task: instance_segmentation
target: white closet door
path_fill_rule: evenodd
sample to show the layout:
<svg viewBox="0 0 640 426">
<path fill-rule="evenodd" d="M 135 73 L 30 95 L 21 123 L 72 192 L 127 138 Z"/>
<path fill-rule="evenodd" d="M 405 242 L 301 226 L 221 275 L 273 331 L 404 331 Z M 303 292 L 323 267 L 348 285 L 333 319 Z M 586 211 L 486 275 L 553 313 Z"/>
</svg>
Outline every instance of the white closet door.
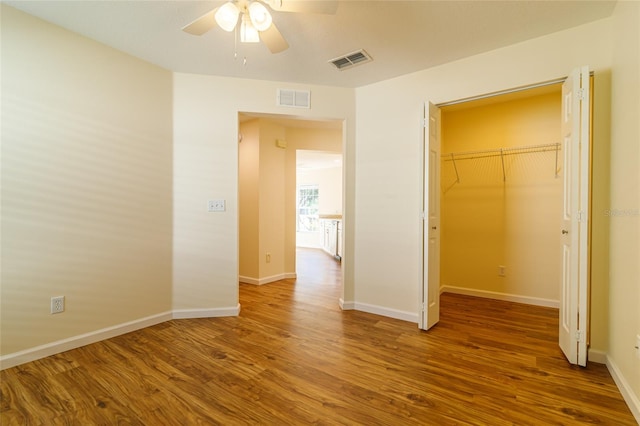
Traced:
<svg viewBox="0 0 640 426">
<path fill-rule="evenodd" d="M 426 103 L 425 108 L 423 148 L 423 234 L 422 285 L 422 303 L 419 324 L 420 329 L 428 330 L 439 321 L 440 293 L 440 160 L 441 153 L 440 142 L 440 121 L 441 113 L 440 109 L 431 103 Z"/>
<path fill-rule="evenodd" d="M 590 162 L 590 83 L 588 66 L 573 70 L 563 85 L 562 101 L 563 187 L 562 235 L 562 261 L 561 294 L 559 320 L 559 345 L 570 363 L 586 366 L 587 360 L 588 286 L 589 259 L 588 252 L 589 220 L 590 208 L 589 204 Z"/>
</svg>

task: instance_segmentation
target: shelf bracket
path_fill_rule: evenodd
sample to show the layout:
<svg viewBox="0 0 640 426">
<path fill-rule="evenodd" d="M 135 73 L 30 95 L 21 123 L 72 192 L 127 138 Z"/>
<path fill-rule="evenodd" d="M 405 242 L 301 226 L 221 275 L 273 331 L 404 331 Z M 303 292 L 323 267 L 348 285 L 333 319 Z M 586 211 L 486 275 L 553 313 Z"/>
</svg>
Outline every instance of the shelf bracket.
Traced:
<svg viewBox="0 0 640 426">
<path fill-rule="evenodd" d="M 555 147 L 555 177 L 557 178 L 559 175 L 560 170 L 558 166 L 559 159 L 559 155 L 560 143 L 557 143 Z"/>
<path fill-rule="evenodd" d="M 456 164 L 454 155 L 455 154 L 451 153 L 451 159 L 454 169 L 456 177 L 456 182 L 454 183 L 460 183 L 459 175 Z"/>
</svg>

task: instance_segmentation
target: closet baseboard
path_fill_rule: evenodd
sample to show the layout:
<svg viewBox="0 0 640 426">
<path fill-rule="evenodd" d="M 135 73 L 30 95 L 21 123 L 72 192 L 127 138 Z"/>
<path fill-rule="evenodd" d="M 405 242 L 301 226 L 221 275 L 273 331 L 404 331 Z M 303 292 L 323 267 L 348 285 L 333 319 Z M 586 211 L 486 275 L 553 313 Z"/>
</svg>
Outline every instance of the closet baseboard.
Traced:
<svg viewBox="0 0 640 426">
<path fill-rule="evenodd" d="M 513 302 L 546 307 L 559 308 L 559 301 L 555 300 L 518 295 L 474 289 L 446 285 L 440 287 L 440 293 L 452 293 L 472 296 Z"/>
</svg>

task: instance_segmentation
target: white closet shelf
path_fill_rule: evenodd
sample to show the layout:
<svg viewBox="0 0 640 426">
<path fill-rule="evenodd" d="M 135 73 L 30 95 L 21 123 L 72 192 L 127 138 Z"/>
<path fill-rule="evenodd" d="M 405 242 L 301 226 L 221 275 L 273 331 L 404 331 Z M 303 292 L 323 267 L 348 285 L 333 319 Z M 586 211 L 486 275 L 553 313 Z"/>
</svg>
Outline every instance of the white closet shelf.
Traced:
<svg viewBox="0 0 640 426">
<path fill-rule="evenodd" d="M 512 155 L 526 154 L 544 152 L 555 151 L 555 175 L 558 176 L 559 172 L 558 163 L 559 159 L 558 157 L 561 147 L 561 143 L 552 143 L 548 144 L 543 144 L 517 147 L 488 149 L 486 150 L 458 152 L 447 153 L 441 155 L 442 161 L 452 161 L 456 177 L 456 183 L 460 182 L 456 161 L 478 159 L 494 157 L 500 157 L 502 166 L 503 177 L 503 181 L 506 181 L 506 175 L 504 163 L 504 157 Z"/>
<path fill-rule="evenodd" d="M 492 149 L 475 151 L 457 152 L 442 154 L 441 157 L 446 161 L 463 160 L 483 158 L 500 156 L 520 154 L 554 151 L 558 152 L 561 148 L 560 143 L 552 143 L 550 144 L 543 144 L 519 147 L 503 148 L 496 148 Z"/>
</svg>

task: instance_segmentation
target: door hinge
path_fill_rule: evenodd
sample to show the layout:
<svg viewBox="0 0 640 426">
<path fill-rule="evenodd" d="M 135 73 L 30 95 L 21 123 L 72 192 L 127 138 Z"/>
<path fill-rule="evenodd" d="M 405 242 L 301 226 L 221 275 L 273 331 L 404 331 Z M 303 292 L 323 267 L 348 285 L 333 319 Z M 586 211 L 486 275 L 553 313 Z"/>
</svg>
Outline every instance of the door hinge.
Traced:
<svg viewBox="0 0 640 426">
<path fill-rule="evenodd" d="M 421 308 L 421 312 L 424 313 L 426 308 L 425 303 L 422 303 Z"/>
<path fill-rule="evenodd" d="M 577 213 L 577 221 L 582 223 L 584 215 L 584 211 L 583 210 L 579 210 Z"/>
<path fill-rule="evenodd" d="M 583 88 L 581 88 L 577 90 L 577 96 L 578 100 L 584 100 L 584 94 L 585 92 Z"/>
<path fill-rule="evenodd" d="M 428 124 L 428 118 L 423 118 L 421 119 L 422 123 L 422 127 L 424 128 L 427 128 Z"/>
<path fill-rule="evenodd" d="M 423 220 L 427 219 L 426 218 L 426 213 L 425 211 L 421 211 L 420 214 L 420 218 Z"/>
<path fill-rule="evenodd" d="M 576 341 L 581 343 L 584 342 L 584 333 L 581 331 L 576 331 L 575 335 L 575 339 Z"/>
</svg>

